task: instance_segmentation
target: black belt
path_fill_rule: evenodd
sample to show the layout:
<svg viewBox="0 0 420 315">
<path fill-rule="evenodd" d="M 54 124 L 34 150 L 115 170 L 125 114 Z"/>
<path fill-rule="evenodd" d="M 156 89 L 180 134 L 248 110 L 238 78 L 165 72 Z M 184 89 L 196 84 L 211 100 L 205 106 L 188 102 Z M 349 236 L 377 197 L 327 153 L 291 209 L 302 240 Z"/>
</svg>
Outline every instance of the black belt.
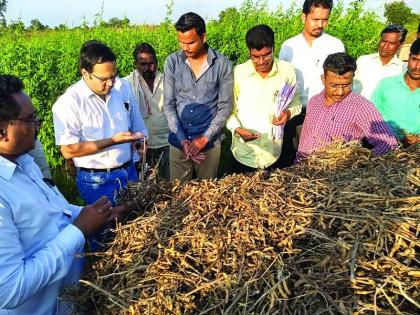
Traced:
<svg viewBox="0 0 420 315">
<path fill-rule="evenodd" d="M 129 167 L 131 163 L 131 161 L 127 161 L 127 162 L 117 167 L 113 168 L 98 169 L 79 167 L 78 169 L 82 171 L 93 172 L 109 172 L 125 168 Z"/>
</svg>

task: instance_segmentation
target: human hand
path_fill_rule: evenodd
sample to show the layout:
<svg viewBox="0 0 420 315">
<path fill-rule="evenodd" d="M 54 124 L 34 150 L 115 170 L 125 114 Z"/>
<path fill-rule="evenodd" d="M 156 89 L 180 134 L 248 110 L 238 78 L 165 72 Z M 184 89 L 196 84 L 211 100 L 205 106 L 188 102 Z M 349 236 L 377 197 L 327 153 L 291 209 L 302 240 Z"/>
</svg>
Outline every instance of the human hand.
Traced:
<svg viewBox="0 0 420 315">
<path fill-rule="evenodd" d="M 146 138 L 145 137 L 141 132 L 137 132 L 133 133 L 133 132 L 128 131 L 126 132 L 120 132 L 111 137 L 111 142 L 112 140 L 113 144 L 119 144 L 123 143 L 132 142 L 142 139 Z"/>
<path fill-rule="evenodd" d="M 261 136 L 260 133 L 254 133 L 248 130 L 249 129 L 241 128 L 236 128 L 235 131 L 245 142 L 257 139 L 258 138 Z"/>
<path fill-rule="evenodd" d="M 203 152 L 200 152 L 198 153 L 194 156 L 190 156 L 190 159 L 194 162 L 198 164 L 201 164 L 204 160 L 205 162 L 206 156 Z"/>
<path fill-rule="evenodd" d="M 209 140 L 205 137 L 203 136 L 201 136 L 194 139 L 193 140 L 190 144 L 188 151 L 188 155 L 191 156 L 189 157 L 197 155 L 207 144 Z"/>
<path fill-rule="evenodd" d="M 86 238 L 91 235 L 111 219 L 112 215 L 111 211 L 112 207 L 111 202 L 104 196 L 99 199 L 93 204 L 83 207 L 78 217 L 74 220 L 73 225 L 79 228 Z"/>
<path fill-rule="evenodd" d="M 126 213 L 128 209 L 126 204 L 120 204 L 120 205 L 113 207 L 112 206 L 112 211 L 111 216 L 109 220 L 115 220 L 120 221 L 122 216 Z"/>
<path fill-rule="evenodd" d="M 420 135 L 412 134 L 405 134 L 403 141 L 404 145 L 409 146 L 414 145 L 420 143 Z"/>
<path fill-rule="evenodd" d="M 183 140 L 181 144 L 183 153 L 184 153 L 186 159 L 189 159 L 189 153 L 188 155 L 189 148 L 191 144 L 192 143 L 188 140 Z"/>
<path fill-rule="evenodd" d="M 143 156 L 147 149 L 147 142 L 145 138 L 141 139 L 132 143 L 133 151 L 135 151 L 141 156 Z"/>
<path fill-rule="evenodd" d="M 290 118 L 291 117 L 291 113 L 290 110 L 286 109 L 277 117 L 274 116 L 272 119 L 272 124 L 277 125 L 282 125 L 286 123 Z"/>
</svg>

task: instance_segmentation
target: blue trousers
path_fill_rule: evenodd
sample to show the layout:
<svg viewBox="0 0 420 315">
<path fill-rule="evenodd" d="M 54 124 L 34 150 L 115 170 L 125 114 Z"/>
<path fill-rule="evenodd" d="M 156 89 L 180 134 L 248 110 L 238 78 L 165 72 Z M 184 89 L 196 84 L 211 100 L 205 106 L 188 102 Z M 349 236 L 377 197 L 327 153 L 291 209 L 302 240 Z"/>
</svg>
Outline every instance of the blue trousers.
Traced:
<svg viewBox="0 0 420 315">
<path fill-rule="evenodd" d="M 111 202 L 113 206 L 116 204 L 119 193 L 126 188 L 129 181 L 138 181 L 138 175 L 133 162 L 128 167 L 119 169 L 101 172 L 95 172 L 78 169 L 76 177 L 76 185 L 81 196 L 87 205 L 92 204 L 105 195 Z M 97 251 L 102 247 L 97 242 L 102 243 L 104 239 L 104 232 L 106 228 L 105 227 L 99 231 L 88 240 L 89 242 L 91 251 Z"/>
</svg>

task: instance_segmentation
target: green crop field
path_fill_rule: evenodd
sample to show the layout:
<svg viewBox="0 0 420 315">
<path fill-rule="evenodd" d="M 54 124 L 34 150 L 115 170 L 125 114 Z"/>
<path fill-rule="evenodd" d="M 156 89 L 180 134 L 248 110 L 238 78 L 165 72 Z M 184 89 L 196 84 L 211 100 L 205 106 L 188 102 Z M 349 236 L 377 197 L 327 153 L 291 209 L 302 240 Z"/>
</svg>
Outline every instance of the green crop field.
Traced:
<svg viewBox="0 0 420 315">
<path fill-rule="evenodd" d="M 160 70 L 166 57 L 177 49 L 176 33 L 171 20 L 168 18 L 159 25 L 153 26 L 144 25 L 118 28 L 106 27 L 104 23 L 96 23 L 95 27 L 90 28 L 85 25 L 78 28 L 61 30 L 49 30 L 38 32 L 30 32 L 22 30 L 5 30 L 1 31 L 0 60 L 0 73 L 15 74 L 24 81 L 26 91 L 32 98 L 33 102 L 44 122 L 40 135 L 49 163 L 53 171 L 55 179 L 64 193 L 70 200 L 74 201 L 75 192 L 72 181 L 63 169 L 64 161 L 54 143 L 54 133 L 52 121 L 51 108 L 55 101 L 68 87 L 79 79 L 78 59 L 79 49 L 84 41 L 92 39 L 101 40 L 110 46 L 116 54 L 120 77 L 128 74 L 133 69 L 132 50 L 137 43 L 145 41 L 153 45 L 157 51 Z M 249 57 L 244 40 L 246 31 L 254 25 L 264 23 L 272 27 L 276 35 L 276 45 L 275 50 L 277 55 L 282 42 L 300 32 L 302 28 L 301 17 L 301 7 L 296 6 L 286 9 L 279 9 L 274 12 L 270 11 L 263 2 L 246 0 L 239 9 L 227 9 L 220 14 L 218 19 L 207 21 L 207 34 L 209 44 L 226 55 L 236 64 L 243 62 Z M 355 57 L 375 51 L 380 32 L 384 25 L 375 13 L 363 10 L 363 2 L 356 1 L 345 9 L 339 2 L 334 8 L 327 32 L 339 38 L 344 42 L 347 52 Z M 171 7 L 167 10 L 170 17 Z"/>
</svg>

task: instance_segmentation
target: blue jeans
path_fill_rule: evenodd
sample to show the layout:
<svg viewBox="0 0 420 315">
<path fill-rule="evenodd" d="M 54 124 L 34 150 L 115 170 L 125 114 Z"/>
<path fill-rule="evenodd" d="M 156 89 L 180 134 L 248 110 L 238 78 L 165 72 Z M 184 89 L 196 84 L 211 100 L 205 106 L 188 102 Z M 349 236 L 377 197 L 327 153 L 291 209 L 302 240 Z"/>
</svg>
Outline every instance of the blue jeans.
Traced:
<svg viewBox="0 0 420 315">
<path fill-rule="evenodd" d="M 92 204 L 105 195 L 111 202 L 113 206 L 116 204 L 118 195 L 120 192 L 126 188 L 129 181 L 138 181 L 138 175 L 133 162 L 128 167 L 104 172 L 95 172 L 78 169 L 76 177 L 76 184 L 80 194 L 87 205 Z M 103 243 L 104 237 L 104 232 L 107 226 L 105 226 L 88 240 L 92 251 L 97 251 L 101 247 L 97 242 Z"/>
</svg>

